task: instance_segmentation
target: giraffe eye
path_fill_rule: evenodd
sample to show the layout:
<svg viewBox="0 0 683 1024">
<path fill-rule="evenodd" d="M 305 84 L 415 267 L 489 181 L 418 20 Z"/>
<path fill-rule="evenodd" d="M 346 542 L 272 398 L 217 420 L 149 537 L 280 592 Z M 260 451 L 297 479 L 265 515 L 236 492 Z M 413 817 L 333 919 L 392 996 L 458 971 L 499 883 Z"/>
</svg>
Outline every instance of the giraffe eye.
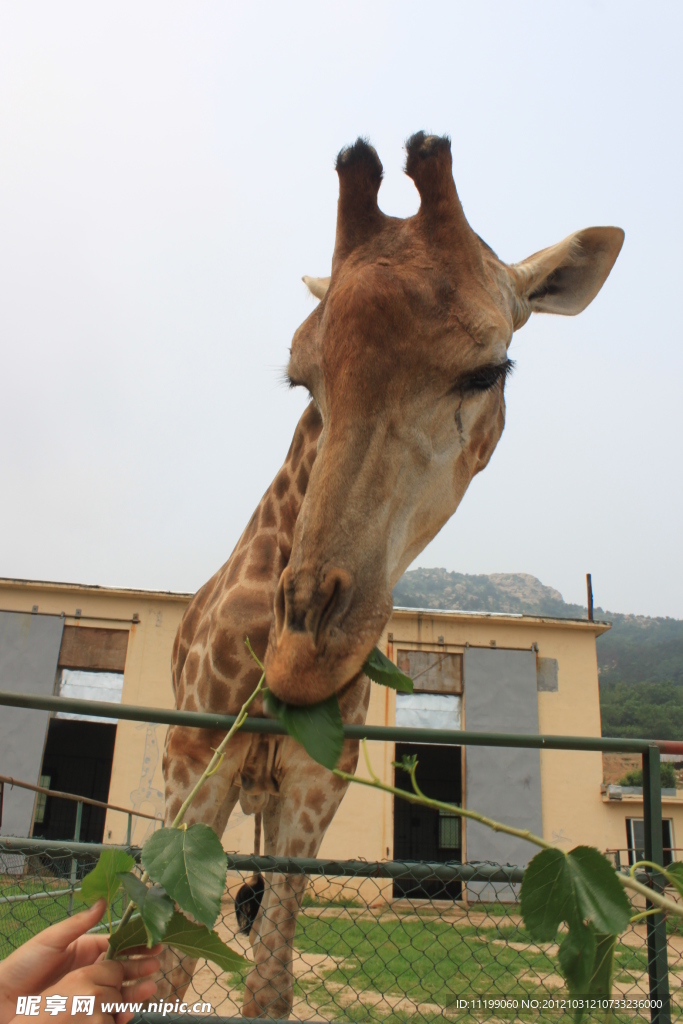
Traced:
<svg viewBox="0 0 683 1024">
<path fill-rule="evenodd" d="M 290 389 L 303 388 L 308 394 L 310 400 L 317 403 L 315 398 L 310 388 L 303 382 L 296 379 L 286 370 L 282 373 L 282 382 Z"/>
<path fill-rule="evenodd" d="M 505 362 L 481 367 L 457 381 L 451 390 L 464 395 L 485 393 L 493 390 L 502 379 L 504 383 L 512 372 L 514 367 L 513 361 L 507 359 Z"/>
</svg>

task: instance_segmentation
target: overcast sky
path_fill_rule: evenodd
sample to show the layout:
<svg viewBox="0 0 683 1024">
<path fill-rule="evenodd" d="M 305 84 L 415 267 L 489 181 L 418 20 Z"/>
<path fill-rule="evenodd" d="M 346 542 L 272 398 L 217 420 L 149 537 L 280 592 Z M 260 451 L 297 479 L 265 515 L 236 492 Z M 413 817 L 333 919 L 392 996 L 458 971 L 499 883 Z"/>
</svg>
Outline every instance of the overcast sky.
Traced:
<svg viewBox="0 0 683 1024">
<path fill-rule="evenodd" d="M 612 610 L 683 616 L 681 379 L 682 167 L 681 127 L 683 6 L 679 3 L 579 2 L 342 2 L 44 3 L 5 0 L 0 7 L 0 342 L 2 346 L 0 576 L 194 591 L 225 561 L 284 456 L 306 397 L 277 383 L 293 332 L 314 306 L 299 277 L 329 274 L 336 212 L 335 153 L 361 133 L 372 139 L 386 170 L 379 203 L 387 213 L 406 217 L 418 208 L 417 192 L 402 172 L 404 138 L 419 129 L 452 135 L 455 179 L 470 223 L 505 260 L 516 261 L 588 225 L 616 224 L 627 231 L 623 252 L 597 300 L 578 318 L 535 317 L 512 340 L 517 369 L 509 384 L 507 428 L 487 470 L 475 480 L 455 516 L 414 564 L 471 573 L 529 572 L 573 601 L 585 601 L 585 572 L 593 572 L 596 602 Z"/>
</svg>

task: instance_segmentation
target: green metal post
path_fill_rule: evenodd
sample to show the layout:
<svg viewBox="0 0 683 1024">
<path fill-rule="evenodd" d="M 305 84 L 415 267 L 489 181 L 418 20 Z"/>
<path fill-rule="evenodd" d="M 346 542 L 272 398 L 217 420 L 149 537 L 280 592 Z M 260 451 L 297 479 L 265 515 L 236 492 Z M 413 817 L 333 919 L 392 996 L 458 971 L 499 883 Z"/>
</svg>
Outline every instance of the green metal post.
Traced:
<svg viewBox="0 0 683 1024">
<path fill-rule="evenodd" d="M 129 848 L 132 844 L 132 815 L 129 811 L 127 818 L 127 823 L 126 844 Z"/>
<path fill-rule="evenodd" d="M 652 1001 L 661 1001 L 661 1007 L 651 1007 L 651 1021 L 655 1024 L 671 1024 L 668 970 L 666 924 L 663 913 L 646 917 L 649 985 L 649 994 Z M 653 744 L 642 754 L 643 776 L 644 832 L 645 859 L 663 865 L 663 844 L 660 757 L 659 748 Z M 661 874 L 651 874 L 654 888 L 661 889 L 667 881 Z M 651 909 L 649 901 L 646 908 Z"/>
<path fill-rule="evenodd" d="M 74 890 L 77 879 L 77 861 L 73 856 L 71 861 L 70 884 L 70 890 L 68 899 L 67 916 L 71 916 L 73 912 L 74 894 Z M 77 802 L 76 819 L 74 835 L 74 842 L 79 842 L 81 829 L 83 805 L 82 801 Z"/>
</svg>

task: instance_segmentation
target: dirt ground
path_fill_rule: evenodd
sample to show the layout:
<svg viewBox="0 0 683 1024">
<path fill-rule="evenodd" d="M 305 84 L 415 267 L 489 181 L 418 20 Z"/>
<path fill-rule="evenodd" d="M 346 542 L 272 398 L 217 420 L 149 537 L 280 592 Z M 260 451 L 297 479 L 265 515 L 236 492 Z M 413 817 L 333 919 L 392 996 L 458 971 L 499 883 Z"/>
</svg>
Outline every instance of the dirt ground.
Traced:
<svg viewBox="0 0 683 1024">
<path fill-rule="evenodd" d="M 640 769 L 642 765 L 641 755 L 637 754 L 604 752 L 602 756 L 603 760 L 603 781 L 607 784 L 619 784 L 620 779 L 629 771 Z M 676 771 L 678 778 L 678 788 L 683 788 L 683 770 L 676 765 Z"/>
<path fill-rule="evenodd" d="M 636 770 L 642 767 L 642 760 L 640 754 L 618 753 L 606 752 L 602 754 L 603 764 L 603 781 L 607 784 L 619 784 L 620 779 L 629 771 Z"/>
</svg>

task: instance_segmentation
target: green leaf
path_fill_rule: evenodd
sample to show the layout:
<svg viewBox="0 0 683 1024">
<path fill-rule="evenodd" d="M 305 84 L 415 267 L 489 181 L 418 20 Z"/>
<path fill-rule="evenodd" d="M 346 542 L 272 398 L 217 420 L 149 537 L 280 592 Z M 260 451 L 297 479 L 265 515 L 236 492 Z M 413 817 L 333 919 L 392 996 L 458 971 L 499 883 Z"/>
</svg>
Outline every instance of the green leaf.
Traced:
<svg viewBox="0 0 683 1024">
<path fill-rule="evenodd" d="M 87 904 L 91 905 L 101 898 L 105 899 L 109 908 L 120 887 L 119 873 L 130 871 L 135 865 L 135 859 L 129 854 L 117 849 L 102 851 L 94 869 L 84 877 L 81 886 L 80 899 Z"/>
<path fill-rule="evenodd" d="M 198 920 L 209 926 L 213 925 L 220 910 L 220 903 L 225 887 L 227 864 L 227 857 L 215 832 L 207 825 L 199 823 L 184 829 L 164 828 L 153 833 L 142 848 L 142 864 L 152 879 L 160 884 L 172 900 Z"/>
<path fill-rule="evenodd" d="M 521 893 L 523 918 L 533 938 L 543 942 L 553 941 L 561 921 L 566 921 L 570 928 L 576 928 L 586 921 L 592 922 L 598 932 L 617 935 L 629 925 L 630 905 L 613 867 L 598 850 L 588 847 L 578 847 L 567 854 L 559 850 L 544 850 L 533 858 L 526 870 Z"/>
<path fill-rule="evenodd" d="M 538 942 L 553 942 L 560 924 L 564 919 L 571 924 L 580 924 L 580 919 L 574 911 L 574 900 L 569 872 L 566 864 L 567 856 L 562 850 L 544 849 L 531 860 L 525 872 L 521 890 L 521 910 L 525 924 L 534 940 Z"/>
<path fill-rule="evenodd" d="M 628 928 L 631 912 L 630 904 L 614 868 L 603 854 L 594 848 L 582 846 L 574 849 L 567 856 L 573 886 L 575 890 L 581 918 L 592 921 L 597 931 L 606 934 L 616 935 Z"/>
<path fill-rule="evenodd" d="M 131 873 L 127 873 L 119 876 L 128 895 L 138 908 L 147 933 L 147 944 L 149 949 L 162 940 L 167 926 L 174 912 L 173 902 L 161 888 L 156 886 L 148 887 L 136 876 Z"/>
<path fill-rule="evenodd" d="M 266 710 L 281 720 L 290 736 L 302 745 L 312 759 L 331 770 L 336 767 L 343 748 L 343 724 L 337 698 L 334 694 L 325 700 L 317 704 L 306 706 L 287 705 L 268 691 L 265 697 Z"/>
<path fill-rule="evenodd" d="M 683 896 L 683 861 L 671 863 L 666 869 L 662 869 L 662 873 L 666 876 L 667 880 L 674 886 L 679 894 Z"/>
<path fill-rule="evenodd" d="M 190 921 L 181 914 L 176 911 L 168 925 L 164 939 L 165 943 L 183 953 L 196 957 L 203 957 L 210 960 L 222 969 L 228 971 L 234 971 L 249 964 L 248 960 L 240 954 L 236 953 L 223 942 L 215 931 L 211 931 L 206 927 Z"/>
<path fill-rule="evenodd" d="M 558 959 L 571 995 L 588 993 L 593 970 L 596 947 L 595 929 L 591 926 L 580 923 L 571 927 L 561 944 L 558 953 Z"/>
<path fill-rule="evenodd" d="M 596 947 L 593 968 L 588 987 L 588 993 L 592 996 L 609 998 L 611 996 L 614 956 L 617 939 L 614 935 L 596 933 Z"/>
<path fill-rule="evenodd" d="M 375 647 L 366 660 L 362 670 L 372 681 L 404 693 L 413 693 L 413 683 L 412 679 L 399 670 L 397 666 L 376 647 Z"/>
<path fill-rule="evenodd" d="M 146 929 L 143 920 L 139 914 L 134 914 L 124 926 L 117 929 L 110 938 L 110 945 L 116 953 L 121 953 L 128 949 L 147 945 L 148 938 Z"/>
</svg>

